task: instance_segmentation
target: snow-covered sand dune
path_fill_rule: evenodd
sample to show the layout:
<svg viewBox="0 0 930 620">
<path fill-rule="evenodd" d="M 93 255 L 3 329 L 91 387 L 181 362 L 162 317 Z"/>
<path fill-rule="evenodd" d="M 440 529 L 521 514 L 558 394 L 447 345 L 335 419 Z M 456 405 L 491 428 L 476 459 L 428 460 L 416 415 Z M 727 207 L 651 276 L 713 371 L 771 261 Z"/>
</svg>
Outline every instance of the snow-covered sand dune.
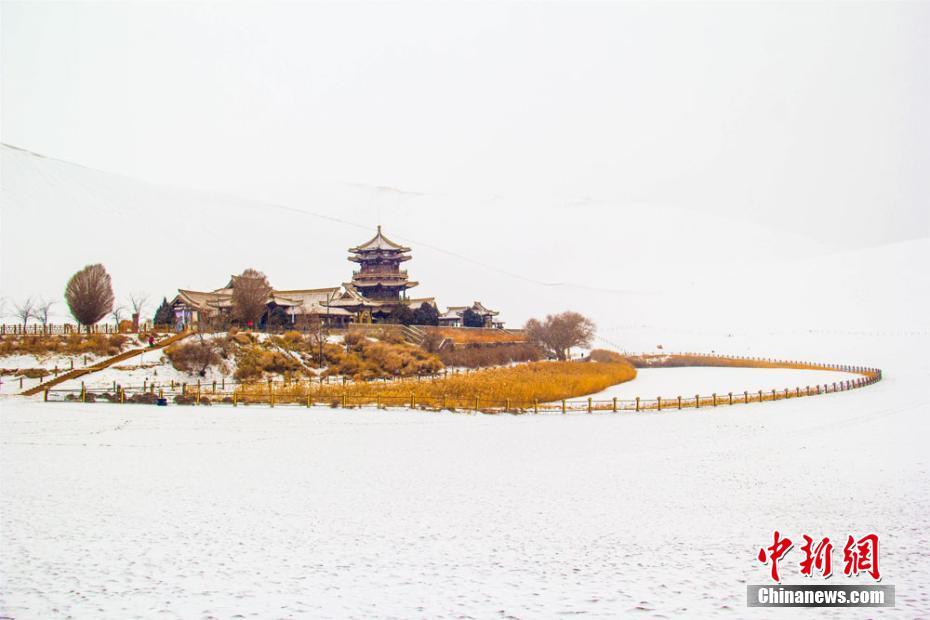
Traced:
<svg viewBox="0 0 930 620">
<path fill-rule="evenodd" d="M 251 266 L 267 272 L 272 284 L 282 289 L 335 286 L 351 276 L 345 249 L 369 238 L 379 221 L 390 237 L 413 248 L 410 275 L 419 282 L 415 296 L 435 296 L 441 305 L 461 305 L 479 299 L 502 311 L 501 317 L 516 328 L 530 317 L 571 308 L 594 315 L 601 326 L 669 314 L 670 300 L 694 300 L 694 292 L 738 283 L 731 272 L 752 268 L 760 261 L 774 261 L 783 269 L 785 256 L 812 257 L 830 250 L 804 236 L 804 229 L 776 234 L 758 225 L 668 205 L 605 203 L 588 199 L 559 199 L 551 196 L 417 195 L 351 184 L 306 180 L 290 190 L 271 184 L 259 201 L 151 184 L 0 145 L 0 193 L 4 206 L 4 225 L 0 232 L 0 271 L 8 298 L 57 293 L 74 271 L 92 260 L 105 263 L 121 298 L 136 287 L 148 290 L 154 301 L 173 296 L 179 287 L 207 291 L 225 284 L 230 274 Z M 739 300 L 775 302 L 765 279 L 748 276 L 753 285 L 740 291 Z M 56 246 L 56 260 L 39 267 L 39 247 Z M 830 278 L 848 289 L 847 276 L 839 271 Z M 777 275 L 777 282 L 796 281 L 796 273 Z M 469 217 L 446 218 L 435 214 L 469 213 Z M 67 310 L 60 304 L 53 309 L 64 318 Z M 734 256 L 740 257 L 739 266 L 728 268 Z"/>
</svg>

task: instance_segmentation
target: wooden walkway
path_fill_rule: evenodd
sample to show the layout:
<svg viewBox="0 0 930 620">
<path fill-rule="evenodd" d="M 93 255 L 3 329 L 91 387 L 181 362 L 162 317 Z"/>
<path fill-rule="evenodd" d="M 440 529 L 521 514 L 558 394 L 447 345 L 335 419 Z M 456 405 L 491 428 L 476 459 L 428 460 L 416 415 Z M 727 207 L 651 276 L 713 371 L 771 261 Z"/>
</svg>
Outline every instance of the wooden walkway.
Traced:
<svg viewBox="0 0 930 620">
<path fill-rule="evenodd" d="M 152 346 L 129 350 L 86 367 L 72 370 L 53 379 L 26 390 L 20 393 L 25 396 L 33 396 L 64 382 L 105 369 L 114 364 L 146 352 L 161 349 L 185 338 L 195 333 L 187 331 L 175 334 L 156 343 Z"/>
</svg>

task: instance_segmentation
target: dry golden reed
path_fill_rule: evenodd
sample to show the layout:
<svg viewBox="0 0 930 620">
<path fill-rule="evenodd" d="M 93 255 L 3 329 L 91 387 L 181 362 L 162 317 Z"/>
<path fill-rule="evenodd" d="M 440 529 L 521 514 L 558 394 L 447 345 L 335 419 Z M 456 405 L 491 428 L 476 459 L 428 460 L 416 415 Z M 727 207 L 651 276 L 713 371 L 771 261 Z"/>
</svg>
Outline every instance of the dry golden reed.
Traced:
<svg viewBox="0 0 930 620">
<path fill-rule="evenodd" d="M 808 370 L 836 370 L 835 366 L 830 365 L 797 361 L 786 361 L 766 359 L 731 357 L 712 355 L 690 354 L 650 354 L 646 355 L 635 355 L 626 357 L 636 368 L 705 367 L 767 368 L 799 369 Z M 876 371 L 864 369 L 860 371 L 850 370 L 870 377 L 877 375 Z"/>
<path fill-rule="evenodd" d="M 610 363 L 538 362 L 451 375 L 433 380 L 410 381 L 383 383 L 374 382 L 352 383 L 344 385 L 298 383 L 270 388 L 267 384 L 255 384 L 240 386 L 237 396 L 243 402 L 269 402 L 273 390 L 276 402 L 303 402 L 309 399 L 341 405 L 344 397 L 347 405 L 373 404 L 465 408 L 482 407 L 499 407 L 509 405 L 515 408 L 531 407 L 535 402 L 549 402 L 594 394 L 616 384 L 631 380 L 636 376 L 636 369 L 626 361 Z"/>
<path fill-rule="evenodd" d="M 74 355 L 93 354 L 99 356 L 111 356 L 120 353 L 128 341 L 127 336 L 120 334 L 95 334 L 73 333 L 68 335 L 19 335 L 0 338 L 0 356 L 19 354 L 46 355 Z"/>
<path fill-rule="evenodd" d="M 439 334 L 443 338 L 447 338 L 456 344 L 495 343 L 514 343 L 525 342 L 526 337 L 522 330 L 483 329 L 473 328 L 433 327 L 425 327 L 426 331 Z"/>
</svg>

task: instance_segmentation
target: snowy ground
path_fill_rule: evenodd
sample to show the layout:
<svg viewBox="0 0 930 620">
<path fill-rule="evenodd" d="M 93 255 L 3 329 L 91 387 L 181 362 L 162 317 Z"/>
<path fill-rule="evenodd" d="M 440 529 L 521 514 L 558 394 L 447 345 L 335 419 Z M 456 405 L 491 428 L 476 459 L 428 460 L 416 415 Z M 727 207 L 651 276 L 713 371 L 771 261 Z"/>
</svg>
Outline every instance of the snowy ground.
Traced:
<svg viewBox="0 0 930 620">
<path fill-rule="evenodd" d="M 13 375 L 16 369 L 37 369 L 42 368 L 52 371 L 57 368 L 60 374 L 74 369 L 92 365 L 109 356 L 97 356 L 92 354 L 80 355 L 54 355 L 40 356 L 28 354 L 26 355 L 14 355 L 0 356 L 0 369 L 10 374 L 0 375 L 0 394 L 14 394 L 37 385 L 52 378 L 54 374 L 44 377 L 38 377 L 32 378 L 22 377 L 22 390 L 20 386 L 20 377 Z"/>
<path fill-rule="evenodd" d="M 107 388 L 115 382 L 121 385 L 143 385 L 144 380 L 150 383 L 154 380 L 165 385 L 173 380 L 177 382 L 195 382 L 199 377 L 178 371 L 172 365 L 165 355 L 163 349 L 149 350 L 117 363 L 103 370 L 58 385 L 56 389 L 79 389 L 82 381 L 90 388 Z M 6 364 L 8 368 L 54 368 L 54 363 L 40 359 L 38 364 L 33 356 L 8 356 L 0 359 L 0 366 Z M 19 377 L 5 376 L 0 385 L 0 394 L 16 394 L 20 392 Z M 30 388 L 52 378 L 48 376 L 44 378 L 23 378 L 23 389 Z M 200 380 L 207 382 L 221 378 L 215 369 L 210 369 L 206 377 Z M 58 366 L 63 373 L 70 370 L 67 358 L 63 358 L 64 363 Z M 84 368 L 83 361 L 78 358 L 74 368 Z M 94 364 L 92 359 L 88 365 Z"/>
<path fill-rule="evenodd" d="M 914 355 L 923 340 L 887 338 L 872 353 L 886 368 L 886 379 L 873 387 L 827 396 L 740 407 L 643 415 L 495 416 L 401 411 L 84 405 L 0 399 L 3 579 L 0 610 L 15 618 L 244 617 L 551 617 L 559 615 L 666 617 L 916 617 L 930 615 L 928 545 L 930 541 L 930 459 L 925 450 L 930 417 L 926 362 Z M 746 583 L 767 583 L 768 569 L 754 559 L 759 547 L 770 543 L 774 528 L 799 540 L 802 533 L 838 538 L 873 531 L 881 534 L 883 583 L 897 586 L 895 610 L 768 610 L 745 608 Z M 670 373 L 676 386 L 714 369 L 648 369 L 641 385 Z M 797 548 L 782 566 L 785 583 L 799 582 Z M 841 574 L 830 582 L 852 582 Z"/>
<path fill-rule="evenodd" d="M 208 368 L 204 378 L 195 373 L 181 372 L 174 368 L 162 349 L 148 350 L 97 372 L 58 384 L 55 389 L 79 390 L 82 382 L 89 388 L 99 389 L 108 388 L 114 384 L 137 387 L 151 384 L 166 385 L 172 382 L 194 384 L 199 380 L 205 384 L 224 379 L 231 381 L 236 369 L 236 363 L 234 355 L 224 362 L 225 368 L 213 366 Z M 12 369 L 25 368 L 44 368 L 51 369 L 57 366 L 63 372 L 70 370 L 71 357 L 65 356 L 9 355 L 0 357 L 0 368 Z M 8 374 L 0 379 L 0 395 L 21 393 L 19 378 Z M 80 368 L 106 358 L 88 355 L 84 364 L 85 356 L 74 356 L 74 368 Z M 23 378 L 22 389 L 28 389 L 50 379 L 46 378 Z M 343 335 L 332 335 L 328 338 L 330 343 L 342 343 Z M 208 336 L 206 338 L 226 338 L 226 332 Z M 267 339 L 269 335 L 260 333 L 256 335 L 260 341 Z M 311 364 L 308 369 L 314 370 Z"/>
<path fill-rule="evenodd" d="M 221 379 L 222 375 L 217 367 L 212 367 L 207 370 L 206 376 L 202 378 L 197 375 L 178 371 L 167 358 L 163 350 L 158 349 L 143 352 L 139 355 L 131 357 L 101 371 L 62 383 L 56 387 L 60 389 L 79 389 L 82 381 L 89 388 L 107 388 L 114 383 L 125 386 L 140 386 L 154 382 L 160 385 L 165 385 L 173 381 L 177 383 L 193 383 L 199 380 L 206 384 Z M 227 375 L 231 374 L 230 369 L 235 369 L 234 360 L 227 360 Z"/>
<path fill-rule="evenodd" d="M 58 384 L 55 389 L 79 389 L 83 381 L 88 388 L 107 388 L 114 383 L 125 386 L 141 386 L 145 383 L 150 384 L 154 381 L 160 384 L 167 384 L 173 381 L 177 383 L 192 383 L 198 380 L 208 383 L 215 379 L 219 381 L 222 376 L 220 368 L 210 367 L 204 378 L 176 370 L 166 356 L 163 349 L 145 349 L 139 354 L 117 363 L 100 371 Z M 61 372 L 67 372 L 70 368 L 71 356 L 56 356 L 12 355 L 0 357 L 0 368 L 44 368 L 51 369 L 57 366 Z M 16 394 L 21 392 L 19 378 L 8 375 L 0 383 L 0 394 Z M 73 356 L 74 368 L 84 368 L 110 356 Z M 28 389 L 52 378 L 48 376 L 43 378 L 24 378 L 23 389 Z M 229 377 L 235 370 L 235 361 L 231 359 L 226 362 L 226 373 Z M 142 343 L 132 343 L 131 347 L 142 348 Z"/>
<path fill-rule="evenodd" d="M 0 367 L 7 369 L 32 368 L 42 368 L 50 370 L 57 368 L 62 372 L 72 370 L 72 364 L 75 369 L 94 364 L 99 360 L 109 356 L 98 356 L 93 354 L 71 355 L 42 355 L 23 354 L 21 355 L 10 355 L 0 357 Z"/>
</svg>

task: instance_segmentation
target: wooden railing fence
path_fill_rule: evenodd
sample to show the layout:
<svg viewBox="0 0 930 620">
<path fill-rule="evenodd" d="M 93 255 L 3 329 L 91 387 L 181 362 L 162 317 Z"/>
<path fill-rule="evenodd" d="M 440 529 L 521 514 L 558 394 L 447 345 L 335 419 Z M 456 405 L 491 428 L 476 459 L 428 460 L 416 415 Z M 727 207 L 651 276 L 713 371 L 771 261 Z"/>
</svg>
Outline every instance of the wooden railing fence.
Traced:
<svg viewBox="0 0 930 620">
<path fill-rule="evenodd" d="M 83 385 L 79 388 L 45 390 L 45 399 L 49 401 L 95 401 L 153 403 L 161 399 L 181 404 L 203 405 L 224 403 L 234 406 L 255 404 L 280 405 L 323 406 L 339 408 L 375 407 L 379 408 L 400 407 L 428 410 L 448 410 L 496 413 L 586 412 L 639 413 L 708 408 L 791 399 L 843 392 L 868 386 L 882 380 L 881 369 L 850 365 L 759 359 L 760 366 L 745 367 L 786 368 L 838 371 L 860 375 L 853 379 L 764 390 L 622 399 L 573 398 L 552 402 L 545 402 L 500 398 L 490 399 L 478 394 L 469 397 L 423 396 L 412 390 L 409 396 L 385 395 L 375 390 L 360 395 L 357 390 L 334 393 L 329 383 L 323 392 L 320 381 L 296 381 L 234 382 L 223 379 L 207 383 L 148 383 L 132 386 L 113 385 L 107 388 L 91 388 Z M 717 356 L 704 356 L 705 361 L 727 359 L 754 362 L 753 358 Z M 411 382 L 431 378 L 407 378 Z M 698 354 L 686 354 L 691 357 L 703 357 Z"/>
</svg>

